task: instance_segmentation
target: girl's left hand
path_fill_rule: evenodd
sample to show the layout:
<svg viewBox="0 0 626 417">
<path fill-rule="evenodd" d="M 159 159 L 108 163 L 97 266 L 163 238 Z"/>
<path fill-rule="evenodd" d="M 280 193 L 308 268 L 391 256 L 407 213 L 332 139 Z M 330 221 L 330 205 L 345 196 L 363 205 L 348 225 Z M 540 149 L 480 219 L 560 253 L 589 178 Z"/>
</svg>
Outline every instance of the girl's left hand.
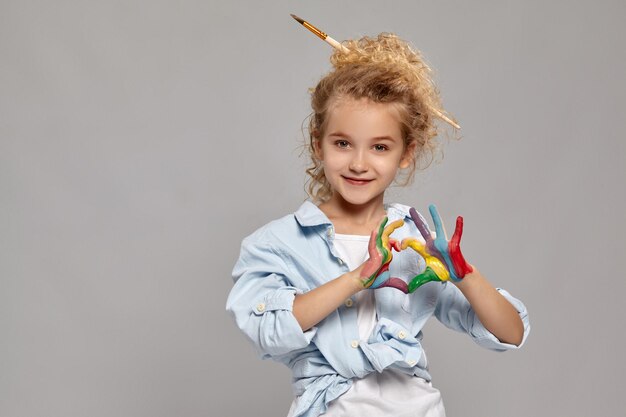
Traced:
<svg viewBox="0 0 626 417">
<path fill-rule="evenodd" d="M 406 282 L 398 278 L 390 278 L 389 273 L 389 265 L 392 260 L 392 248 L 400 252 L 400 246 L 398 240 L 389 237 L 393 232 L 404 225 L 404 220 L 397 220 L 387 225 L 388 218 L 385 216 L 380 223 L 378 228 L 373 231 L 370 237 L 368 249 L 369 254 L 369 258 L 362 266 L 360 273 L 360 277 L 363 288 L 376 289 L 376 288 L 389 287 L 397 288 L 406 293 L 407 291 L 407 286 Z"/>
<path fill-rule="evenodd" d="M 401 246 L 402 250 L 410 247 L 420 254 L 426 260 L 426 270 L 412 279 L 408 285 L 408 291 L 412 292 L 426 282 L 451 280 L 458 283 L 467 273 L 473 272 L 472 266 L 466 262 L 461 252 L 460 245 L 463 229 L 463 219 L 460 215 L 457 218 L 455 231 L 450 241 L 448 241 L 439 213 L 434 205 L 430 205 L 429 210 L 435 226 L 435 237 L 434 240 L 425 221 L 414 208 L 410 208 L 410 214 L 425 241 L 425 244 L 414 238 L 403 239 Z"/>
</svg>

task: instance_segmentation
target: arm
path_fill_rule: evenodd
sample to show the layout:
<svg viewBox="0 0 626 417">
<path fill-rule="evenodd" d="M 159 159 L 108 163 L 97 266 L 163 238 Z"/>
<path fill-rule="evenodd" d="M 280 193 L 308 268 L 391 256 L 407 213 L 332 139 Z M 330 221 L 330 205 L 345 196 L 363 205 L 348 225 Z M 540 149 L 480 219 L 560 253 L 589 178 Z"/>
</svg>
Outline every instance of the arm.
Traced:
<svg viewBox="0 0 626 417">
<path fill-rule="evenodd" d="M 374 289 L 388 286 L 399 288 L 406 287 L 406 283 L 398 278 L 390 278 L 388 269 L 392 259 L 392 248 L 399 249 L 399 243 L 390 237 L 391 233 L 405 223 L 400 219 L 387 225 L 387 216 L 380 223 L 376 230 L 372 231 L 368 247 L 369 257 L 360 267 L 343 275 L 304 294 L 297 295 L 294 301 L 293 313 L 304 332 L 314 326 L 334 311 L 349 297 L 366 288 Z"/>
<path fill-rule="evenodd" d="M 455 284 L 467 299 L 483 326 L 502 342 L 519 346 L 523 340 L 524 326 L 517 311 L 510 302 L 495 289 L 474 266 L 472 272 L 468 274 L 459 282 Z"/>
<path fill-rule="evenodd" d="M 344 301 L 364 288 L 361 282 L 360 275 L 363 265 L 353 271 L 344 274 L 314 289 L 303 294 L 296 295 L 293 305 L 293 313 L 304 332 L 314 326 L 338 308 Z"/>
<path fill-rule="evenodd" d="M 235 283 L 228 297 L 226 308 L 236 321 L 237 325 L 254 346 L 258 354 L 263 358 L 272 358 L 280 361 L 283 355 L 287 355 L 296 350 L 306 348 L 316 333 L 316 329 L 304 333 L 293 314 L 293 304 L 295 295 L 301 293 L 304 284 L 298 276 L 293 276 L 284 260 L 283 254 L 273 248 L 267 240 L 253 236 L 245 239 L 242 245 L 240 256 L 233 269 L 233 277 Z"/>
<path fill-rule="evenodd" d="M 435 238 L 431 235 L 425 220 L 412 208 L 410 213 L 424 240 L 424 244 L 412 238 L 406 239 L 402 242 L 402 248 L 410 246 L 424 257 L 427 265 L 426 271 L 413 279 L 408 288 L 413 291 L 425 282 L 434 281 L 452 281 L 462 293 L 481 325 L 501 342 L 518 346 L 522 343 L 524 335 L 524 324 L 517 309 L 495 288 L 487 281 L 477 269 L 465 261 L 460 249 L 460 242 L 463 230 L 463 218 L 458 216 L 454 234 L 451 240 L 447 240 L 441 219 L 435 207 L 432 204 L 429 208 L 436 230 Z M 469 332 L 472 326 L 465 322 L 463 326 Z M 454 304 L 445 303 L 450 308 L 454 308 Z M 447 316 L 439 310 L 441 317 Z"/>
</svg>

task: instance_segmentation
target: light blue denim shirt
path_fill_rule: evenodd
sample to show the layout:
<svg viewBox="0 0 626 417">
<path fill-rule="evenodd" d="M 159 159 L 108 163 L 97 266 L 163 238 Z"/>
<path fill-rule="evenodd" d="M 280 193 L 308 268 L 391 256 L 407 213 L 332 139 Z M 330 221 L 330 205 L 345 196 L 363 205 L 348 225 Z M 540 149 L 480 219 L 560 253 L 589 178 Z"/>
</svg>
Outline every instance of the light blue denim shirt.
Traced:
<svg viewBox="0 0 626 417">
<path fill-rule="evenodd" d="M 269 223 L 243 240 L 240 256 L 233 270 L 234 286 L 229 295 L 226 307 L 263 359 L 271 358 L 288 366 L 293 372 L 293 393 L 299 398 L 294 416 L 316 417 L 325 411 L 328 403 L 348 390 L 354 378 L 361 378 L 372 372 L 393 368 L 430 381 L 426 357 L 421 342 L 424 324 L 433 315 L 449 328 L 466 333 L 481 346 L 498 352 L 519 347 L 501 342 L 480 323 L 467 300 L 453 283 L 427 283 L 409 295 L 392 288 L 375 289 L 377 324 L 367 340 L 360 340 L 358 335 L 356 300 L 350 299 L 310 330 L 303 332 L 291 311 L 295 295 L 309 291 L 347 272 L 348 268 L 333 246 L 334 230 L 331 222 L 317 206 L 307 201 L 294 213 Z M 411 249 L 395 254 L 390 267 L 391 276 L 410 279 L 426 268 L 423 258 Z M 405 237 L 420 235 L 408 213 L 409 206 L 393 204 L 386 207 L 389 220 L 404 219 L 405 225 L 394 232 L 393 237 L 399 240 Z M 523 322 L 525 340 L 530 328 L 527 312 L 524 305 L 505 291 L 498 289 L 516 308 Z"/>
</svg>

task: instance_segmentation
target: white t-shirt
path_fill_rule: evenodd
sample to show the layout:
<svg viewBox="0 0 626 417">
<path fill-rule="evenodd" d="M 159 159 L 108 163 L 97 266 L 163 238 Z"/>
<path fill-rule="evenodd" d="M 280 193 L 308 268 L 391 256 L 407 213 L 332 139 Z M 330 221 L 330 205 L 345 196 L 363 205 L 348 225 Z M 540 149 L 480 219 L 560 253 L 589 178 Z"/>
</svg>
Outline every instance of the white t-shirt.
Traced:
<svg viewBox="0 0 626 417">
<path fill-rule="evenodd" d="M 369 236 L 335 234 L 334 245 L 342 260 L 348 266 L 349 270 L 354 270 L 367 260 L 368 256 L 368 250 Z M 361 291 L 353 297 L 357 311 L 357 321 L 360 339 L 367 339 L 374 328 L 377 320 L 375 306 L 374 291 Z"/>
<path fill-rule="evenodd" d="M 365 416 L 372 417 L 383 416 L 406 417 L 445 417 L 445 411 L 440 393 L 432 384 L 419 377 L 409 375 L 388 368 L 381 373 L 374 372 L 361 379 L 354 379 L 352 387 L 344 394 L 330 403 L 324 417 L 345 416 Z M 342 260 L 346 263 L 350 270 L 354 270 L 368 258 L 368 249 L 369 236 L 335 234 L 334 244 Z M 357 320 L 360 339 L 367 340 L 377 321 L 374 290 L 363 290 L 354 296 L 357 310 Z"/>
</svg>

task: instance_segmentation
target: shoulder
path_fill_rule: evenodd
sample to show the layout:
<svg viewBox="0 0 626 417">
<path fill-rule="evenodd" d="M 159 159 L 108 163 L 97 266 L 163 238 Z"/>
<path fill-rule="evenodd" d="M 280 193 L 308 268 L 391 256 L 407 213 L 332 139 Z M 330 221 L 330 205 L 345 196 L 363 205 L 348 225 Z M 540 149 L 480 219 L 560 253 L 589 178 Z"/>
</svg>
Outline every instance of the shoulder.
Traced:
<svg viewBox="0 0 626 417">
<path fill-rule="evenodd" d="M 244 239 L 244 244 L 249 244 L 260 243 L 275 247 L 278 246 L 284 246 L 288 247 L 293 241 L 301 237 L 305 237 L 318 228 L 332 225 L 326 217 L 314 204 L 309 201 L 305 201 L 296 211 L 269 222 L 258 229 Z"/>
<path fill-rule="evenodd" d="M 298 226 L 293 214 L 289 214 L 277 219 L 273 220 L 259 228 L 249 235 L 244 238 L 242 242 L 242 247 L 259 246 L 263 246 L 269 249 L 279 247 L 281 242 L 288 241 L 292 239 L 300 233 Z"/>
<path fill-rule="evenodd" d="M 315 215 L 311 211 L 319 210 L 313 203 L 306 202 L 295 212 L 272 221 L 264 225 L 243 239 L 239 257 L 233 271 L 233 277 L 237 280 L 239 276 L 249 272 L 251 266 L 256 271 L 272 271 L 278 273 L 285 274 L 289 271 L 297 270 L 302 263 L 302 259 L 306 257 L 321 257 L 328 250 L 322 237 L 326 230 L 320 228 L 319 219 L 315 222 Z"/>
</svg>

